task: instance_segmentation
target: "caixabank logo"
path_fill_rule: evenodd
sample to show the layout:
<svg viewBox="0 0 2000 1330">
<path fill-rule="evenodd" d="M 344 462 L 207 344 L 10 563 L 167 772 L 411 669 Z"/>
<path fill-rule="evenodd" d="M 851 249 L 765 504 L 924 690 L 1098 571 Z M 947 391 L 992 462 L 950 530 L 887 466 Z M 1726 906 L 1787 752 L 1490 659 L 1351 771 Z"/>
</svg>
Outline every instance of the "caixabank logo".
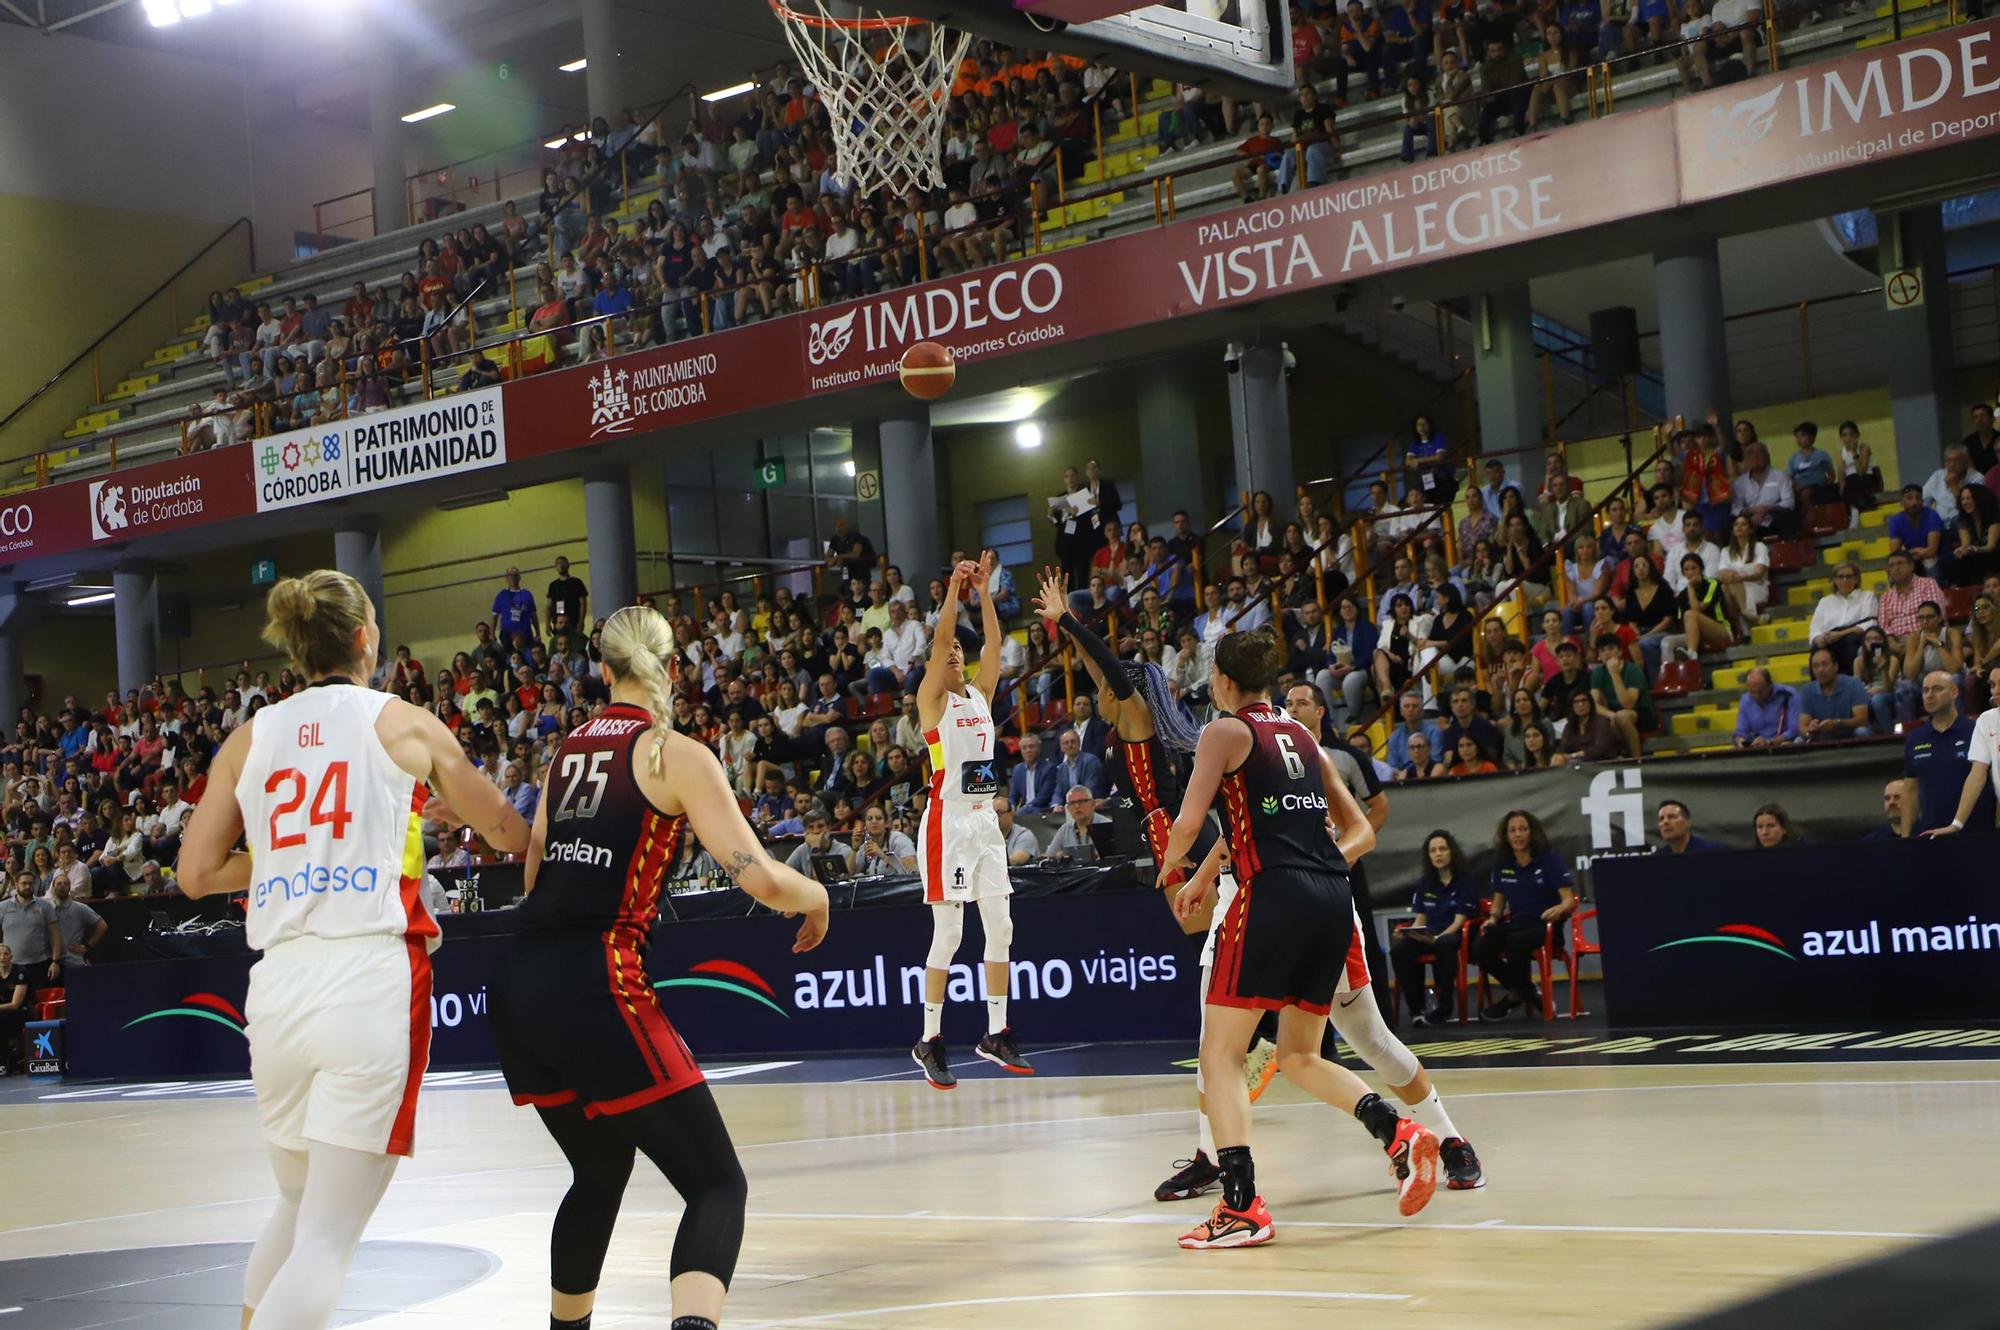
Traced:
<svg viewBox="0 0 2000 1330">
<path fill-rule="evenodd" d="M 194 992 L 183 996 L 178 1003 L 143 1014 L 126 1023 L 122 1028 L 127 1029 L 156 1020 L 180 1018 L 208 1021 L 228 1029 L 240 1036 L 244 1036 L 248 1024 L 237 1005 L 214 993 Z"/>
</svg>

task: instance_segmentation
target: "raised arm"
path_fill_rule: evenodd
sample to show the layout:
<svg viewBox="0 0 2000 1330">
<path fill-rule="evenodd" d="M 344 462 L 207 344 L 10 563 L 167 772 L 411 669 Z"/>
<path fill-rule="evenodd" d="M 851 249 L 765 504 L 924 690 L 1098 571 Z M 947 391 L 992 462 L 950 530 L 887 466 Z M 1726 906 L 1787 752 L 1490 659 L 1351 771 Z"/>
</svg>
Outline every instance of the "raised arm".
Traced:
<svg viewBox="0 0 2000 1330">
<path fill-rule="evenodd" d="M 978 598 L 980 603 L 982 642 L 978 677 L 972 684 L 990 701 L 996 691 L 1000 677 L 1000 660 L 1003 636 L 996 603 L 991 593 L 991 578 L 999 563 L 997 552 L 988 548 L 982 554 L 978 570 Z"/>
<path fill-rule="evenodd" d="M 937 629 L 933 635 L 925 675 L 918 689 L 920 718 L 927 725 L 935 724 L 942 712 L 946 687 L 945 672 L 954 638 L 952 630 L 961 587 L 971 577 L 977 575 L 977 568 L 969 561 L 961 561 L 953 570 L 947 584 L 944 601 L 940 607 Z"/>
</svg>

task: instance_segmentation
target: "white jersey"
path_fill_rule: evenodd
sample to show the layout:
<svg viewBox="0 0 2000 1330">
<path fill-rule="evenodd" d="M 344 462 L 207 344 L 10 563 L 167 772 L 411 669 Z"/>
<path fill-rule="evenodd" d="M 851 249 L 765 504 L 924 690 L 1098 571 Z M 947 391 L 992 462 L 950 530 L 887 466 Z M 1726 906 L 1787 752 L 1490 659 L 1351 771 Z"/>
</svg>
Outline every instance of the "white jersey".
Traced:
<svg viewBox="0 0 2000 1330">
<path fill-rule="evenodd" d="M 995 757 L 996 729 L 987 700 L 978 689 L 969 687 L 964 695 L 945 693 L 945 711 L 936 728 L 925 732 L 933 774 L 931 798 L 950 804 L 985 808 L 1001 789 Z"/>
<path fill-rule="evenodd" d="M 374 729 L 389 694 L 351 685 L 324 683 L 264 709 L 256 716 L 249 756 L 236 788 L 252 859 L 245 937 L 251 949 L 266 950 L 301 935 L 332 939 L 378 935 L 436 938 L 439 928 L 422 900 L 424 872 L 420 812 L 429 790 L 392 760 Z"/>
</svg>

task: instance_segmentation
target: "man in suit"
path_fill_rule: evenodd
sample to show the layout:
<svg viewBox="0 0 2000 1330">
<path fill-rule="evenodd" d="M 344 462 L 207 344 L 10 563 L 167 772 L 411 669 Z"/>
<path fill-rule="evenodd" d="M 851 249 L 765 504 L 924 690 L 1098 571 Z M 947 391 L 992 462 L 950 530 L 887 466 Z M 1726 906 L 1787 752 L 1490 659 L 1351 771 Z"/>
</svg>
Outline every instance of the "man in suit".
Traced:
<svg viewBox="0 0 2000 1330">
<path fill-rule="evenodd" d="M 1101 763 L 1108 760 L 1108 747 L 1112 732 L 1108 724 L 1095 714 L 1094 697 L 1088 693 L 1075 697 L 1072 707 L 1072 719 L 1066 728 L 1077 735 L 1082 753 L 1095 758 Z"/>
<path fill-rule="evenodd" d="M 1100 539 L 1105 524 L 1121 520 L 1121 500 L 1119 491 L 1114 481 L 1102 475 L 1097 459 L 1089 459 L 1086 464 L 1085 472 L 1086 484 L 1096 501 L 1095 527 Z"/>
<path fill-rule="evenodd" d="M 1064 787 L 1057 779 L 1055 759 L 1043 757 L 1041 738 L 1031 734 L 1023 737 L 1020 749 L 1020 760 L 1009 778 L 1009 796 L 1012 807 L 1024 814 L 1036 814 L 1050 811 L 1060 801 Z"/>
<path fill-rule="evenodd" d="M 1062 756 L 1055 769 L 1057 788 L 1065 790 L 1078 786 L 1086 787 L 1095 799 L 1104 799 L 1108 793 L 1108 781 L 1104 763 L 1100 758 L 1082 750 L 1081 739 L 1076 728 L 1065 728 L 1060 732 L 1058 741 Z"/>
</svg>

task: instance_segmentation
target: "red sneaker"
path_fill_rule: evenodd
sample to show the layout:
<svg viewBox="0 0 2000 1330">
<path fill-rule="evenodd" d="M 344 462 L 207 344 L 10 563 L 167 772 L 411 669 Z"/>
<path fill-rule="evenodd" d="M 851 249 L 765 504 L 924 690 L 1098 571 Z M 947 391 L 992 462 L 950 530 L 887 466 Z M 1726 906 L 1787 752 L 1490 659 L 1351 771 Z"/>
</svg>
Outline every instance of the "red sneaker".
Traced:
<svg viewBox="0 0 2000 1330">
<path fill-rule="evenodd" d="M 1436 1189 L 1441 1146 L 1436 1136 L 1413 1119 L 1402 1118 L 1395 1139 L 1387 1149 L 1393 1175 L 1398 1182 L 1399 1212 L 1406 1217 L 1415 1215 L 1429 1203 Z"/>
<path fill-rule="evenodd" d="M 1185 1249 L 1204 1249 L 1255 1246 L 1270 1242 L 1274 1232 L 1274 1223 L 1262 1197 L 1257 1196 L 1244 1211 L 1230 1210 L 1225 1203 L 1218 1203 L 1209 1218 L 1178 1239 L 1178 1245 Z"/>
</svg>

